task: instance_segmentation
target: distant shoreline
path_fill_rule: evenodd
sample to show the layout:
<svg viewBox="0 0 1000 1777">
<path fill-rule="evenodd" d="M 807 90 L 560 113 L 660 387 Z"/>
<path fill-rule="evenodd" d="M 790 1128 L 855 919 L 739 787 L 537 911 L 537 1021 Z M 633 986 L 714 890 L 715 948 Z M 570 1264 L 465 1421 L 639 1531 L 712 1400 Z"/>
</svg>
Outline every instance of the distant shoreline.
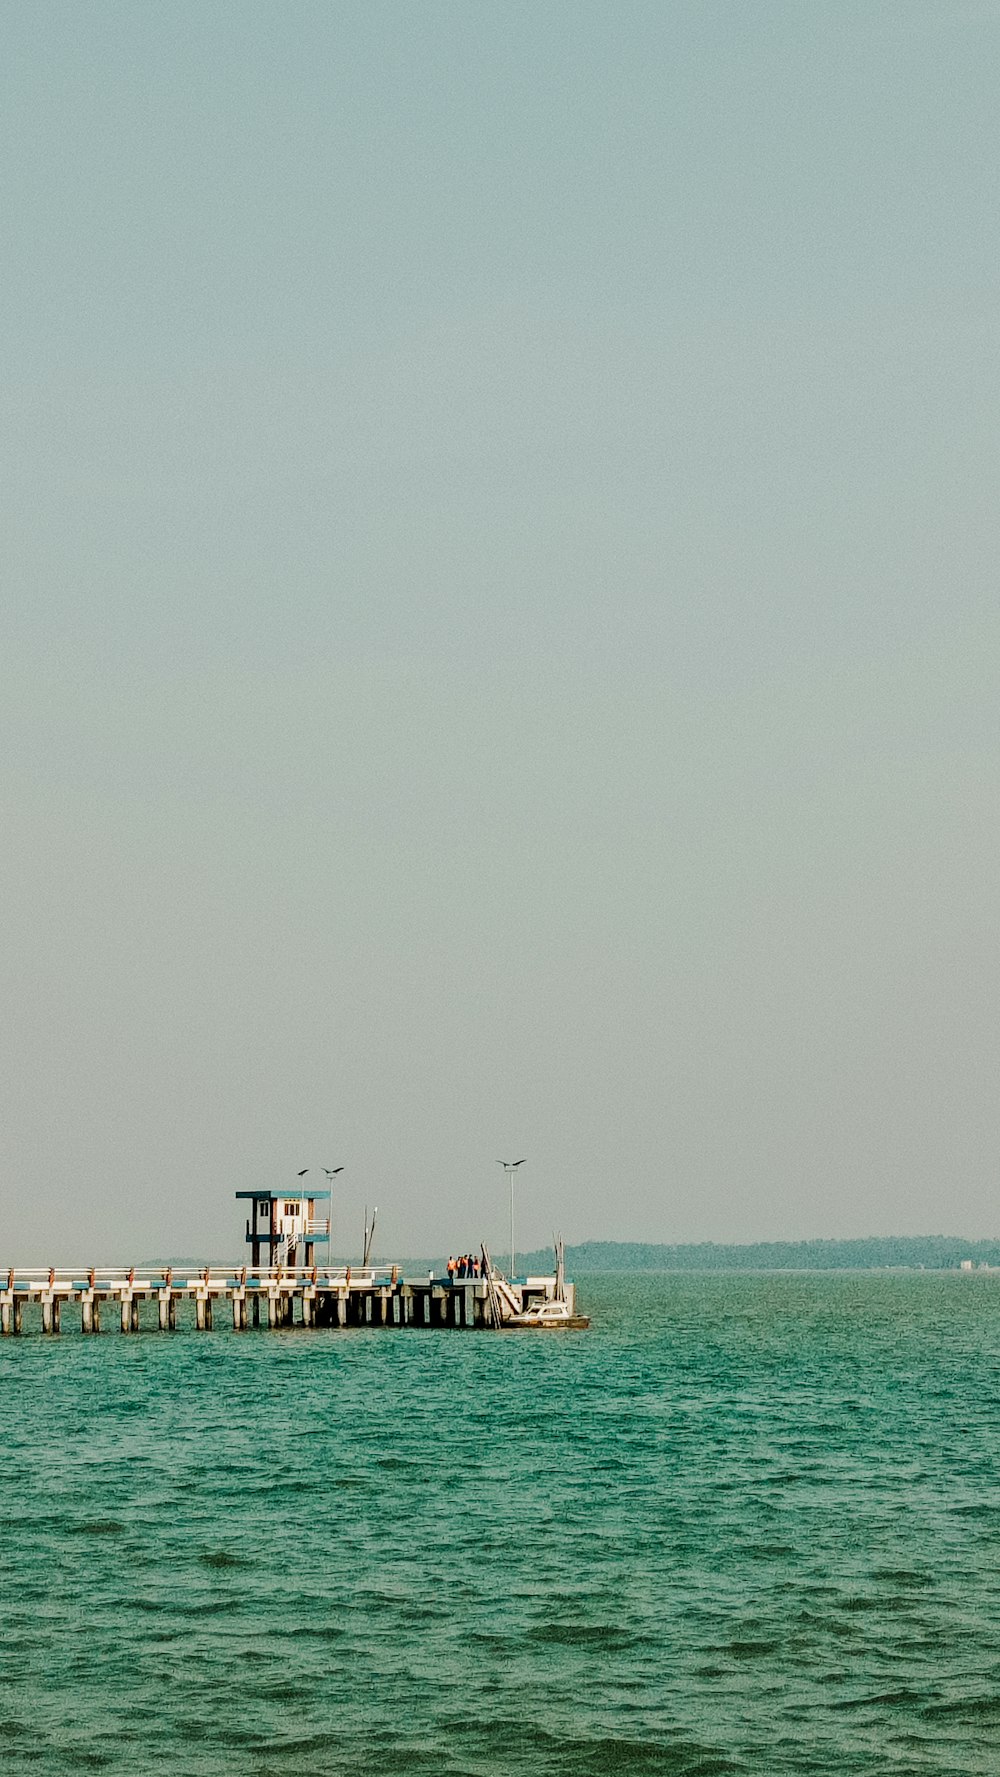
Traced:
<svg viewBox="0 0 1000 1777">
<path fill-rule="evenodd" d="M 592 1242 L 566 1247 L 567 1272 L 577 1276 L 600 1272 L 786 1271 L 957 1270 L 970 1261 L 973 1267 L 1000 1267 L 1000 1239 L 971 1240 L 950 1236 L 896 1237 L 785 1242 L 671 1244 Z M 551 1249 L 518 1255 L 519 1270 L 552 1269 Z"/>
</svg>

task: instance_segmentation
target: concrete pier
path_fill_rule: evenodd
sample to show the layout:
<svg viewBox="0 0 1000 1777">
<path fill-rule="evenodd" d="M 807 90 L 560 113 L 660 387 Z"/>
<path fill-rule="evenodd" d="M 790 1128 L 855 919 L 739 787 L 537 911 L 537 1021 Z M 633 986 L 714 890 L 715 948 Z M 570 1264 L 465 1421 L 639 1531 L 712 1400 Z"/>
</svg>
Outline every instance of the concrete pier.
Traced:
<svg viewBox="0 0 1000 1777">
<path fill-rule="evenodd" d="M 0 1271 L 0 1337 L 17 1337 L 37 1330 L 54 1339 L 63 1331 L 67 1305 L 79 1310 L 79 1330 L 88 1337 L 100 1334 L 103 1306 L 125 1335 L 139 1333 L 142 1302 L 156 1303 L 154 1326 L 166 1334 L 187 1328 L 208 1334 L 216 1323 L 240 1332 L 263 1325 L 273 1331 L 332 1328 L 477 1330 L 497 1327 L 535 1303 L 551 1299 L 557 1287 L 554 1275 L 510 1282 L 498 1272 L 470 1277 L 404 1276 L 399 1267 L 290 1269 L 279 1267 L 228 1268 L 220 1265 L 181 1276 L 171 1266 L 148 1272 L 94 1268 L 76 1273 L 48 1268 Z M 572 1304 L 573 1285 L 566 1285 L 566 1296 Z"/>
</svg>

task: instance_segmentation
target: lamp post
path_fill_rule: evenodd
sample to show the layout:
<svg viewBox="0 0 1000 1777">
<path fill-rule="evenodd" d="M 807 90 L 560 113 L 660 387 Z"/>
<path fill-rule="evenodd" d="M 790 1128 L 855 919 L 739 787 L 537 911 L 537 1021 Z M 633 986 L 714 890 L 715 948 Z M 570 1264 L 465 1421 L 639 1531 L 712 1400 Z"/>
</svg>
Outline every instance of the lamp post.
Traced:
<svg viewBox="0 0 1000 1777">
<path fill-rule="evenodd" d="M 328 1241 L 327 1266 L 328 1270 L 332 1269 L 332 1212 L 333 1192 L 332 1181 L 337 1174 L 344 1170 L 343 1165 L 335 1168 L 319 1168 L 326 1176 L 330 1187 L 329 1192 Z M 299 1171 L 297 1176 L 301 1179 L 310 1171 L 308 1167 Z"/>
<path fill-rule="evenodd" d="M 333 1180 L 335 1176 L 344 1170 L 343 1165 L 332 1169 L 325 1167 L 321 1169 L 324 1173 L 328 1180 L 329 1188 L 328 1244 L 328 1270 L 332 1269 L 332 1216 L 333 1194 Z"/>
<path fill-rule="evenodd" d="M 517 1168 L 525 1163 L 525 1159 L 523 1158 L 515 1162 L 497 1161 L 504 1169 L 509 1178 L 510 1188 L 510 1246 L 511 1252 L 510 1275 L 513 1280 L 515 1261 L 514 1219 L 514 1176 Z"/>
</svg>

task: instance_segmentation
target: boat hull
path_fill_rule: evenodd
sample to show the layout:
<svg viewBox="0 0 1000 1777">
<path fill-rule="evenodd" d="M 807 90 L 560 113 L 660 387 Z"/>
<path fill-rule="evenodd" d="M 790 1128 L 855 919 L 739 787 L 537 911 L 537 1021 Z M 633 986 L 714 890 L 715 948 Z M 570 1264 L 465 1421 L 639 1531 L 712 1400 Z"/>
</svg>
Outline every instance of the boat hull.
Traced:
<svg viewBox="0 0 1000 1777">
<path fill-rule="evenodd" d="M 550 1319 L 522 1317 L 513 1317 L 503 1323 L 503 1330 L 543 1331 L 584 1330 L 590 1327 L 589 1317 L 576 1315 Z"/>
</svg>

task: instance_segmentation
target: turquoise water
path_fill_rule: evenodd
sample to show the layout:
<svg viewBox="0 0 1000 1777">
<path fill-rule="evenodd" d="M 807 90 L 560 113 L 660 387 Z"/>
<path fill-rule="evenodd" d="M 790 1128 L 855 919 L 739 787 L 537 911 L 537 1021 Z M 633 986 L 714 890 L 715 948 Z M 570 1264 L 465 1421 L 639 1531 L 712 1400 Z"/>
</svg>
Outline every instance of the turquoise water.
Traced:
<svg viewBox="0 0 1000 1777">
<path fill-rule="evenodd" d="M 595 1321 L 589 1334 L 499 1335 L 409 1329 L 32 1338 L 0 1344 L 4 1466 L 0 1514 L 0 1769 L 35 1772 L 332 1774 L 382 1771 L 604 1777 L 608 1773 L 990 1773 L 1000 1766 L 1000 1278 L 903 1276 L 586 1278 L 579 1299 Z"/>
</svg>

